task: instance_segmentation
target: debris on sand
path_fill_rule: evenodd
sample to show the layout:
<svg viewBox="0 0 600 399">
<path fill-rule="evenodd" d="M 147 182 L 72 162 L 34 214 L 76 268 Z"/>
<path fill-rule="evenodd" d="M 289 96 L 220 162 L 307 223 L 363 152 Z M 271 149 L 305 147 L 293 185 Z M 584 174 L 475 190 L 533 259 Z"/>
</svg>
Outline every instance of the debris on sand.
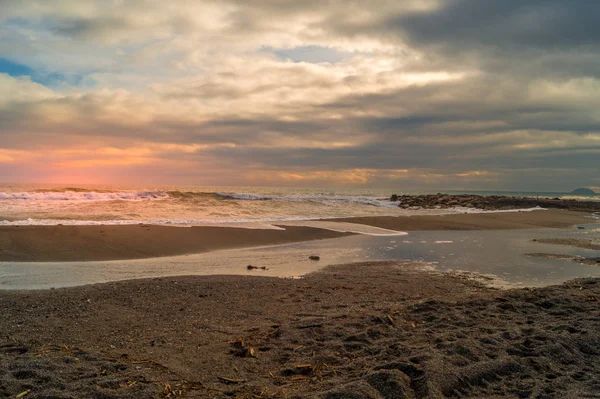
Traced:
<svg viewBox="0 0 600 399">
<path fill-rule="evenodd" d="M 248 346 L 245 341 L 241 338 L 234 340 L 229 342 L 232 347 L 231 353 L 239 357 L 250 357 L 255 358 L 257 357 L 256 350 L 252 347 Z"/>
<path fill-rule="evenodd" d="M 268 270 L 266 266 L 259 266 L 261 267 L 257 266 L 249 265 L 247 267 L 248 270 L 255 270 L 259 269 L 264 270 Z"/>
<path fill-rule="evenodd" d="M 221 382 L 225 383 L 226 384 L 239 384 L 244 382 L 245 381 L 226 377 L 224 377 L 218 376 L 217 379 Z"/>
<path fill-rule="evenodd" d="M 318 261 L 320 260 L 320 257 L 316 255 L 313 255 L 309 256 L 310 261 L 311 260 Z"/>
</svg>

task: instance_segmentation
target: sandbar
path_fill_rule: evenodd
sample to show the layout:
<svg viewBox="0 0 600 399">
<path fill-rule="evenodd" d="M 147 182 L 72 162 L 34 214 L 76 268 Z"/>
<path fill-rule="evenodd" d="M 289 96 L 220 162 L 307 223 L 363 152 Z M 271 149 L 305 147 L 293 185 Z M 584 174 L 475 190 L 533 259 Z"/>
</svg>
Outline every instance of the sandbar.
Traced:
<svg viewBox="0 0 600 399">
<path fill-rule="evenodd" d="M 275 245 L 312 240 L 342 237 L 353 233 L 303 226 L 294 226 L 288 223 L 280 229 L 252 229 L 233 227 L 209 226 L 178 227 L 159 225 L 49 226 L 0 226 L 0 262 L 42 262 L 118 260 L 148 258 L 199 253 L 217 250 Z M 341 223 L 363 224 L 381 229 L 403 232 L 431 230 L 493 230 L 547 228 L 565 228 L 573 225 L 593 222 L 586 213 L 563 210 L 542 210 L 544 211 L 437 215 L 433 216 L 363 217 L 335 219 L 336 230 Z"/>
</svg>

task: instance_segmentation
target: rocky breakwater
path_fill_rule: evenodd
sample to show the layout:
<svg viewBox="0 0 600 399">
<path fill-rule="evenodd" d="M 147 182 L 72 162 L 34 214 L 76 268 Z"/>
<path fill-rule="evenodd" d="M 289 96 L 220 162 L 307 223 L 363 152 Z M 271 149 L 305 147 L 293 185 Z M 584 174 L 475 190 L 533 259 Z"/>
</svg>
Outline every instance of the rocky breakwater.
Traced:
<svg viewBox="0 0 600 399">
<path fill-rule="evenodd" d="M 564 209 L 587 212 L 600 212 L 600 201 L 581 201 L 568 199 L 524 197 L 504 196 L 454 195 L 438 193 L 439 194 L 415 195 L 392 195 L 389 200 L 393 202 L 398 202 L 398 206 L 405 209 L 438 209 L 460 207 L 471 208 L 485 210 L 498 210 L 525 209 L 537 207 L 559 209 Z"/>
</svg>

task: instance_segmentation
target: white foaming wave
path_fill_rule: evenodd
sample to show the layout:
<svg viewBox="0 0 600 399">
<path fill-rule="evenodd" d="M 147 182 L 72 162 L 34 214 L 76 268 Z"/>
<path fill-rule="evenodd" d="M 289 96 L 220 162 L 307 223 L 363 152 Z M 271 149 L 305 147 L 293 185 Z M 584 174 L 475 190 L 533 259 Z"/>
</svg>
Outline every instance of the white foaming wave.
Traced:
<svg viewBox="0 0 600 399">
<path fill-rule="evenodd" d="M 117 219 L 111 220 L 72 220 L 50 219 L 34 219 L 30 218 L 25 220 L 0 220 L 0 226 L 54 226 L 58 225 L 77 226 L 112 225 L 136 225 L 140 224 L 159 225 L 176 225 L 183 226 L 202 225 L 248 223 L 255 223 L 308 220 L 307 218 L 295 217 L 270 217 L 266 218 L 236 218 L 217 220 L 219 219 L 167 219 L 137 220 L 129 219 L 121 220 Z"/>
<path fill-rule="evenodd" d="M 100 201 L 123 200 L 131 201 L 160 200 L 170 198 L 169 194 L 161 191 L 147 190 L 141 190 L 139 191 L 109 192 L 96 192 L 92 191 L 86 192 L 71 191 L 51 192 L 0 192 L 0 200 L 19 200 L 42 201 Z"/>
<path fill-rule="evenodd" d="M 220 193 L 218 192 L 214 194 L 225 199 L 255 201 L 286 201 L 299 202 L 303 201 L 312 202 L 329 202 L 354 203 L 379 207 L 384 207 L 397 208 L 399 203 L 388 201 L 390 200 L 375 197 L 357 196 L 321 196 L 317 195 L 307 196 L 286 196 L 264 195 L 245 193 Z"/>
<path fill-rule="evenodd" d="M 511 209 L 489 210 L 485 210 L 476 208 L 458 207 L 448 208 L 448 210 L 453 211 L 457 213 L 478 214 L 495 213 L 507 213 L 524 212 L 543 211 L 547 211 L 548 209 L 537 206 L 532 208 L 516 209 Z"/>
<path fill-rule="evenodd" d="M 375 236 L 404 236 L 409 234 L 401 231 L 386 229 L 368 225 L 352 223 L 321 220 L 310 220 L 308 221 L 283 222 L 279 225 L 284 226 L 294 226 L 309 227 L 345 233 L 351 233 Z"/>
</svg>

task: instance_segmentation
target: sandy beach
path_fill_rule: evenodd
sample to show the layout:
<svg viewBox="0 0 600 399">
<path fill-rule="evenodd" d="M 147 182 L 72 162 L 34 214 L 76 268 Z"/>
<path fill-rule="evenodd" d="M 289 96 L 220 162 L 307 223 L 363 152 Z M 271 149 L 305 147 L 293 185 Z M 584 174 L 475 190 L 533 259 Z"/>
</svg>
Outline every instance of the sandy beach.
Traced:
<svg viewBox="0 0 600 399">
<path fill-rule="evenodd" d="M 308 227 L 286 225 L 284 230 L 254 229 L 205 226 L 179 227 L 148 225 L 107 225 L 102 226 L 0 226 L 0 261 L 81 261 L 148 258 L 206 252 L 213 250 L 283 244 L 301 241 L 342 237 L 345 233 Z M 490 213 L 476 214 L 457 214 L 433 216 L 370 217 L 334 219 L 338 222 L 362 224 L 396 231 L 448 230 L 490 230 L 546 228 L 562 228 L 581 223 L 590 223 L 586 213 L 561 210 Z"/>
<path fill-rule="evenodd" d="M 469 398 L 579 398 L 600 396 L 600 278 L 579 279 L 555 286 L 532 289 L 497 290 L 459 274 L 430 271 L 419 262 L 389 261 L 328 266 L 301 279 L 243 276 L 188 276 L 141 279 L 37 291 L 0 291 L 0 397 L 33 399 L 102 398 L 312 398 L 317 399 Z M 186 228 L 140 225 L 111 226 L 3 227 L 0 231 L 2 260 L 84 260 L 146 257 L 339 237 L 349 234 L 308 227 L 285 226 L 285 230 L 261 230 L 215 227 Z M 397 231 L 561 228 L 591 221 L 583 213 L 555 210 L 549 211 L 464 215 L 338 219 Z M 582 243 L 554 242 L 557 247 Z"/>
<path fill-rule="evenodd" d="M 13 226 L 0 228 L 0 261 L 86 261 L 124 259 L 138 259 L 206 252 L 214 250 L 284 244 L 294 242 L 341 237 L 349 234 L 313 228 L 288 226 L 285 230 L 234 228 L 205 226 L 183 227 L 175 227 L 151 225 L 107 225 L 103 226 Z"/>
<path fill-rule="evenodd" d="M 327 398 L 379 399 L 383 398 L 510 397 L 571 398 L 598 397 L 600 386 L 600 309 L 600 281 L 592 279 L 574 281 L 556 287 L 502 291 L 493 290 L 463 278 L 417 271 L 410 262 L 368 263 L 331 267 L 298 280 L 257 277 L 223 276 L 186 277 L 136 280 L 63 289 L 25 292 L 0 292 L 0 332 L 0 396 L 9 398 L 28 391 L 27 398 Z"/>
</svg>

